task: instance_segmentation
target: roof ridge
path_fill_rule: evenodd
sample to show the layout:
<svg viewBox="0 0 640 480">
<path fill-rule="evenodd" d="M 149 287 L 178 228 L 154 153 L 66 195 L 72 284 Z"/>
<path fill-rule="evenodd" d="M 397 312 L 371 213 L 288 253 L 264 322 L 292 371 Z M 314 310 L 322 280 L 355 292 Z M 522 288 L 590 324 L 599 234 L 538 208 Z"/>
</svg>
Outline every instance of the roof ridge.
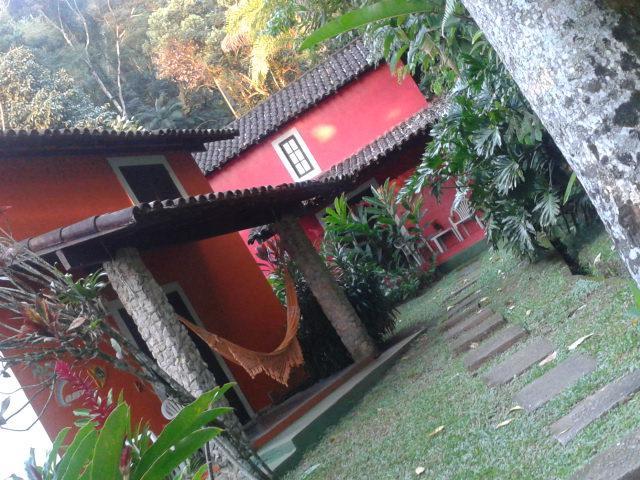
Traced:
<svg viewBox="0 0 640 480">
<path fill-rule="evenodd" d="M 335 52 L 314 67 L 308 70 L 297 79 L 273 94 L 244 115 L 228 124 L 238 128 L 240 132 L 237 138 L 209 143 L 205 152 L 194 153 L 194 159 L 205 175 L 218 170 L 241 153 L 292 120 L 378 64 L 382 57 L 368 48 L 363 39 L 359 37 Z"/>
</svg>

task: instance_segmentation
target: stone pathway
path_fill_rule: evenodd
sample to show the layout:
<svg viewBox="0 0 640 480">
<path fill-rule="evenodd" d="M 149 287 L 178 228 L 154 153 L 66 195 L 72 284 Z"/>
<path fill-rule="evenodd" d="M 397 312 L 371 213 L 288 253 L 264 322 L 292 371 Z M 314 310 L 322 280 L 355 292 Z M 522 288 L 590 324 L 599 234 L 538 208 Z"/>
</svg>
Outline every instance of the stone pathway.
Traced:
<svg viewBox="0 0 640 480">
<path fill-rule="evenodd" d="M 596 363 L 595 359 L 588 355 L 581 353 L 572 354 L 572 355 L 537 379 L 523 388 L 515 397 L 516 402 L 526 410 L 530 412 L 539 408 L 567 388 L 573 385 L 584 376 L 596 369 Z"/>
<path fill-rule="evenodd" d="M 524 347 L 516 352 L 494 367 L 482 377 L 489 386 L 493 387 L 506 384 L 529 369 L 534 365 L 553 353 L 555 347 L 546 338 L 540 337 L 536 337 Z"/>
<path fill-rule="evenodd" d="M 526 331 L 521 327 L 517 325 L 510 325 L 500 330 L 493 336 L 486 340 L 473 350 L 470 351 L 463 359 L 464 366 L 471 372 L 475 372 L 485 363 L 496 356 L 506 351 L 528 335 Z"/>
<path fill-rule="evenodd" d="M 507 351 L 528 335 L 522 327 L 515 325 L 507 325 L 502 316 L 487 308 L 481 308 L 482 289 L 474 289 L 480 274 L 474 273 L 477 267 L 472 265 L 460 271 L 461 278 L 466 277 L 464 284 L 447 297 L 444 304 L 454 307 L 449 309 L 446 320 L 440 324 L 439 329 L 455 355 L 467 351 L 462 361 L 464 365 L 472 375 L 487 362 L 498 355 Z M 550 426 L 550 432 L 558 442 L 565 446 L 586 427 L 629 399 L 640 390 L 640 369 L 612 382 L 580 401 L 566 414 Z M 520 390 L 514 397 L 516 403 L 529 412 L 534 412 L 596 369 L 596 359 L 584 353 L 574 353 Z M 625 437 L 607 450 L 597 455 L 573 476 L 571 480 L 640 480 L 640 429 Z M 498 388 L 510 382 L 552 354 L 555 349 L 553 344 L 545 337 L 536 337 L 483 374 L 482 378 L 489 387 Z"/>
<path fill-rule="evenodd" d="M 636 430 L 615 444 L 610 448 L 594 457 L 586 466 L 582 468 L 572 476 L 572 480 L 636 480 L 640 478 L 640 430 Z"/>
<path fill-rule="evenodd" d="M 493 310 L 487 309 L 481 309 L 467 316 L 466 320 L 461 321 L 444 332 L 443 337 L 446 341 L 456 337 L 462 333 L 467 331 L 475 327 L 494 314 Z"/>
<path fill-rule="evenodd" d="M 565 445 L 570 441 L 584 428 L 620 404 L 627 400 L 634 394 L 640 390 L 640 369 L 634 372 L 626 375 L 614 382 L 607 385 L 595 393 L 580 402 L 566 415 L 553 424 L 550 429 L 555 438 L 562 444 Z"/>
<path fill-rule="evenodd" d="M 502 327 L 506 323 L 501 314 L 494 314 L 475 327 L 461 334 L 450 342 L 450 346 L 454 353 L 458 354 L 462 353 L 470 348 L 472 344 L 480 342 Z"/>
</svg>

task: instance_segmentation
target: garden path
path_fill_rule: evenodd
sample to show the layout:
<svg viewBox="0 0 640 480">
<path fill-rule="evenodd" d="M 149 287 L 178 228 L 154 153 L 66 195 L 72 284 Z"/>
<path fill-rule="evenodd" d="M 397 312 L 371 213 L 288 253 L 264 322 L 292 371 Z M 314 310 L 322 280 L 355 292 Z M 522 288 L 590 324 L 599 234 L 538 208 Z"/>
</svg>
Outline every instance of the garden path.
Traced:
<svg viewBox="0 0 640 480">
<path fill-rule="evenodd" d="M 502 316 L 482 306 L 485 300 L 482 289 L 475 289 L 479 276 L 477 266 L 472 264 L 458 272 L 463 285 L 445 299 L 448 316 L 440 325 L 440 331 L 454 354 L 467 352 L 462 362 L 472 375 L 484 364 L 501 353 L 506 352 L 527 337 L 528 333 L 520 326 L 507 324 Z M 587 426 L 629 399 L 640 390 L 640 370 L 635 370 L 608 384 L 580 401 L 565 415 L 549 427 L 550 432 L 560 444 L 565 445 L 577 436 Z M 514 397 L 517 407 L 533 414 L 538 409 L 597 368 L 596 359 L 589 355 L 576 352 L 521 389 Z M 620 480 L 640 477 L 640 430 L 636 430 L 612 447 L 593 458 L 591 462 L 573 476 L 573 480 Z M 535 365 L 551 364 L 555 359 L 556 352 L 552 343 L 544 337 L 535 337 L 483 375 L 485 381 L 490 388 L 498 388 L 521 375 Z"/>
</svg>

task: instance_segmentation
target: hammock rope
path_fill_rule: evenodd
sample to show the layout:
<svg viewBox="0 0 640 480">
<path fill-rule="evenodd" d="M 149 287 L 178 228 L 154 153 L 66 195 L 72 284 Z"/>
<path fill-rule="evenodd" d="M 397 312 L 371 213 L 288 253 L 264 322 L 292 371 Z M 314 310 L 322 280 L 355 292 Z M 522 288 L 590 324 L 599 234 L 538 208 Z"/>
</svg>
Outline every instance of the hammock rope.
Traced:
<svg viewBox="0 0 640 480">
<path fill-rule="evenodd" d="M 304 363 L 301 349 L 297 337 L 297 333 L 301 315 L 294 282 L 288 273 L 285 273 L 285 286 L 287 305 L 287 326 L 284 338 L 280 344 L 271 352 L 260 352 L 251 350 L 218 336 L 178 315 L 178 319 L 190 330 L 201 338 L 213 350 L 226 359 L 242 366 L 253 379 L 262 372 L 286 386 L 292 369 Z"/>
</svg>

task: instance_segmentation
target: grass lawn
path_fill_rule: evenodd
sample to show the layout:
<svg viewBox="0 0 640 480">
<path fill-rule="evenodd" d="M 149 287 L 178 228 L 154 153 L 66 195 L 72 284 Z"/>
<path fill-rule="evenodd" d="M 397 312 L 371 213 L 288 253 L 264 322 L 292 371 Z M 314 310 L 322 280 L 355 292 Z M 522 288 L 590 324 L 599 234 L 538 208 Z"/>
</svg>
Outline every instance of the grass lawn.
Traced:
<svg viewBox="0 0 640 480">
<path fill-rule="evenodd" d="M 573 277 L 559 260 L 547 259 L 532 265 L 521 261 L 508 254 L 486 252 L 481 258 L 482 277 L 478 283 L 485 287 L 492 309 L 502 313 L 509 322 L 524 325 L 533 335 L 544 335 L 555 344 L 558 354 L 556 361 L 542 367 L 537 366 L 505 387 L 490 390 L 479 378 L 470 376 L 463 367 L 461 358 L 453 356 L 434 328 L 415 341 L 411 348 L 376 386 L 337 424 L 329 428 L 305 454 L 298 466 L 283 477 L 289 480 L 310 479 L 546 479 L 567 478 L 593 455 L 614 442 L 640 423 L 640 394 L 582 431 L 566 448 L 549 436 L 548 426 L 568 412 L 575 403 L 621 375 L 640 366 L 640 332 L 626 313 L 632 304 L 628 277 Z M 595 334 L 576 349 L 596 356 L 598 366 L 596 371 L 534 413 L 510 412 L 514 393 L 566 357 L 568 344 L 589 333 Z M 454 272 L 401 308 L 400 328 L 406 328 L 417 322 L 439 323 L 445 307 L 443 300 L 456 285 L 458 273 Z M 605 264 L 604 272 L 610 275 L 615 261 L 607 237 L 601 235 L 581 249 L 581 259 L 598 275 L 600 264 Z M 497 430 L 496 425 L 511 417 L 513 422 Z M 482 368 L 480 374 L 499 361 L 499 357 Z M 417 466 L 426 469 L 419 478 L 415 472 Z M 445 426 L 439 433 L 429 436 L 438 426 Z"/>
</svg>

